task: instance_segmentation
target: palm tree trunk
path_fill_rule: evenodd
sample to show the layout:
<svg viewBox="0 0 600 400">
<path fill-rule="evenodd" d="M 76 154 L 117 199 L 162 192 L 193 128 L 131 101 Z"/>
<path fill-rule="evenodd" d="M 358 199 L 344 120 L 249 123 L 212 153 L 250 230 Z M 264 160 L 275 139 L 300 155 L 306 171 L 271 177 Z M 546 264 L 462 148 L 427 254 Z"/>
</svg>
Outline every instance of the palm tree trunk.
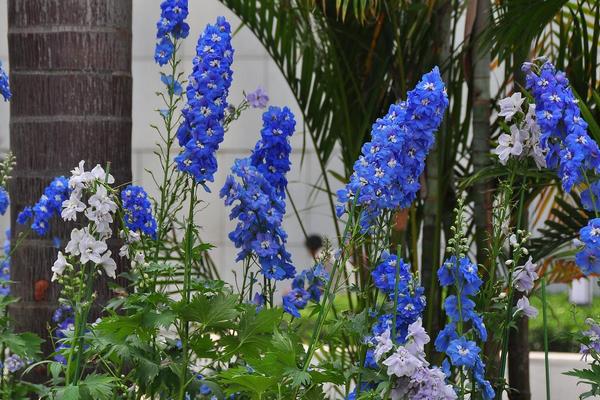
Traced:
<svg viewBox="0 0 600 400">
<path fill-rule="evenodd" d="M 448 124 L 444 120 L 438 134 L 438 139 L 431 150 L 427 160 L 426 183 L 426 196 L 424 200 L 422 245 L 421 268 L 421 278 L 427 297 L 426 326 L 427 332 L 437 332 L 440 327 L 441 297 L 436 272 L 440 265 L 441 238 L 442 222 L 441 217 L 443 212 L 444 196 L 442 189 L 444 183 L 440 178 L 439 167 L 441 163 L 440 143 L 448 132 Z M 437 64 L 444 64 L 450 57 L 452 43 L 450 43 L 451 16 L 452 9 L 451 0 L 441 2 L 436 11 L 436 20 L 439 42 L 435 44 L 433 49 Z M 447 73 L 443 72 L 445 81 L 448 81 Z"/>
<path fill-rule="evenodd" d="M 508 373 L 508 378 L 509 384 L 512 390 L 509 393 L 510 400 L 531 400 L 529 364 L 528 331 L 528 318 L 524 317 L 520 317 L 516 322 L 516 329 L 511 329 L 509 333 Z M 520 292 L 514 299 L 515 306 L 519 298 L 523 296 Z"/>
<path fill-rule="evenodd" d="M 473 159 L 473 172 L 475 173 L 488 165 L 490 150 L 490 114 L 491 110 L 490 87 L 490 53 L 477 40 L 490 24 L 490 0 L 472 0 L 471 4 L 476 3 L 475 16 L 471 40 L 471 63 L 473 74 L 471 90 L 473 121 L 473 139 L 472 143 Z M 477 263 L 487 265 L 487 258 L 488 238 L 490 237 L 492 220 L 491 215 L 492 205 L 491 194 L 489 184 L 482 182 L 475 184 L 473 190 L 474 208 L 473 212 L 476 231 L 477 257 Z"/>
<path fill-rule="evenodd" d="M 516 322 L 516 329 L 511 329 L 509 336 L 508 369 L 508 379 L 510 387 L 516 389 L 508 395 L 511 400 L 531 400 L 529 361 L 529 338 L 528 334 L 529 324 L 529 320 L 525 317 L 521 317 Z M 513 55 L 513 70 L 514 90 L 518 90 L 519 86 L 524 86 L 524 82 L 525 78 L 520 67 L 527 57 L 526 51 L 516 50 Z M 529 224 L 528 208 L 526 204 L 522 218 L 518 226 L 527 228 Z M 522 293 L 514 298 L 514 306 L 522 295 Z"/>
<path fill-rule="evenodd" d="M 65 175 L 81 160 L 85 160 L 88 169 L 98 163 L 104 165 L 110 162 L 110 171 L 119 183 L 129 182 L 131 178 L 131 116 L 132 94 L 131 59 L 131 30 L 132 0 L 8 0 L 10 76 L 13 93 L 10 110 L 10 140 L 17 162 L 10 185 L 13 237 L 26 234 L 27 228 L 15 224 L 16 216 L 23 208 L 36 202 L 47 184 L 56 176 Z M 15 321 L 17 331 L 31 331 L 46 338 L 51 315 L 56 308 L 60 287 L 52 283 L 44 293 L 43 287 L 50 282 L 52 265 L 58 251 L 53 245 L 54 238 L 60 238 L 63 248 L 71 228 L 55 219 L 47 236 L 42 238 L 30 232 L 12 256 L 13 294 L 22 300 L 9 310 Z M 109 298 L 110 293 L 105 281 L 99 277 L 97 292 L 99 301 Z M 44 349 L 46 353 L 51 350 L 51 342 L 47 339 Z M 112 246 L 114 255 L 118 253 L 116 241 Z"/>
</svg>

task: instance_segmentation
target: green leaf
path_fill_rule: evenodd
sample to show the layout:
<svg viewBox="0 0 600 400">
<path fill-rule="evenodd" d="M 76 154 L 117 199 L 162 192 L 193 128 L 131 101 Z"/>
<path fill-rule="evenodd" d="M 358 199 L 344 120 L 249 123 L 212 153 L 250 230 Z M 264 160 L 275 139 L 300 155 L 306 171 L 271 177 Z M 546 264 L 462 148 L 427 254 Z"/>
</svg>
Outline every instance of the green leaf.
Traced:
<svg viewBox="0 0 600 400">
<path fill-rule="evenodd" d="M 287 368 L 284 374 L 292 380 L 292 386 L 297 387 L 303 386 L 308 386 L 312 379 L 310 374 L 297 368 Z"/>
<path fill-rule="evenodd" d="M 65 387 L 58 390 L 56 394 L 55 399 L 60 400 L 78 400 L 81 398 L 80 395 L 79 387 L 70 385 L 70 386 Z"/>
<path fill-rule="evenodd" d="M 271 377 L 263 376 L 256 374 L 250 374 L 246 368 L 242 367 L 234 368 L 225 371 L 220 374 L 221 379 L 233 387 L 229 390 L 235 391 L 240 390 L 254 393 L 260 397 L 271 388 L 276 387 L 277 385 L 277 377 Z"/>
<path fill-rule="evenodd" d="M 93 374 L 89 374 L 84 380 L 80 382 L 80 386 L 82 390 L 86 392 L 92 399 L 104 400 L 108 400 L 113 399 L 113 390 L 115 386 L 115 378 L 105 375 Z"/>
<path fill-rule="evenodd" d="M 254 307 L 250 307 L 241 317 L 239 327 L 239 340 L 241 344 L 251 340 L 254 336 L 261 334 L 269 334 L 274 331 L 275 327 L 281 319 L 282 315 L 282 311 L 280 308 L 264 309 L 257 313 L 255 312 Z"/>
<path fill-rule="evenodd" d="M 209 297 L 203 294 L 196 295 L 188 305 L 181 301 L 174 306 L 174 310 L 185 320 L 197 322 L 202 324 L 209 328 L 223 328 L 231 326 L 233 321 L 237 317 L 238 313 L 236 308 L 238 300 L 237 295 L 221 293 L 215 296 Z"/>
<path fill-rule="evenodd" d="M 0 336 L 0 341 L 13 352 L 22 357 L 33 358 L 41 353 L 40 346 L 43 340 L 33 333 L 28 332 L 16 334 L 11 332 L 6 332 Z"/>
</svg>

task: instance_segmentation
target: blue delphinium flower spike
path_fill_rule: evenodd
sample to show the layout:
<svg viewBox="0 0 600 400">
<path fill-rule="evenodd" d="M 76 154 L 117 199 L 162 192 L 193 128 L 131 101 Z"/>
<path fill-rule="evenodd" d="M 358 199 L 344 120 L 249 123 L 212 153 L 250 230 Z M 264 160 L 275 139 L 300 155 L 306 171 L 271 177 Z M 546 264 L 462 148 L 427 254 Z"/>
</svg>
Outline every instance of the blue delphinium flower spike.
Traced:
<svg viewBox="0 0 600 400">
<path fill-rule="evenodd" d="M 134 231 L 138 231 L 154 238 L 156 237 L 157 224 L 152 212 L 152 205 L 145 190 L 142 187 L 133 185 L 128 185 L 121 193 L 121 198 L 123 207 L 125 223 L 130 230 Z"/>
<path fill-rule="evenodd" d="M 2 66 L 2 64 L 0 61 L 0 94 L 4 99 L 5 101 L 9 101 L 12 96 L 12 94 L 10 89 L 8 76 Z"/>
<path fill-rule="evenodd" d="M 217 168 L 217 162 L 215 154 L 224 138 L 224 131 L 223 122 L 227 105 L 228 91 L 232 81 L 232 74 L 231 65 L 233 61 L 233 49 L 231 45 L 231 27 L 224 17 L 219 17 L 215 25 L 208 25 L 200 37 L 196 48 L 197 54 L 193 62 L 193 70 L 190 76 L 186 91 L 187 103 L 183 110 L 184 121 L 180 126 L 177 133 L 179 143 L 183 148 L 182 152 L 175 158 L 177 165 L 180 170 L 189 174 L 199 183 L 212 182 Z"/>
<path fill-rule="evenodd" d="M 448 104 L 446 90 L 437 67 L 429 73 L 425 74 L 415 88 L 408 93 L 407 100 L 390 106 L 388 113 L 373 124 L 371 135 L 371 141 L 363 145 L 361 155 L 354 165 L 354 171 L 347 186 L 338 192 L 338 201 L 343 204 L 337 207 L 339 216 L 348 210 L 347 205 L 355 203 L 362 208 L 363 213 L 361 223 L 363 230 L 367 230 L 375 220 L 386 210 L 408 207 L 415 199 L 420 187 L 419 179 L 424 169 L 426 157 L 435 140 L 434 135 L 440 124 Z"/>
<path fill-rule="evenodd" d="M 32 219 L 31 227 L 38 235 L 42 236 L 47 233 L 50 225 L 50 221 L 53 216 L 61 214 L 61 207 L 63 202 L 69 198 L 70 194 L 70 190 L 68 184 L 68 180 L 63 176 L 55 178 L 45 189 L 43 194 L 37 203 L 32 207 L 26 207 L 18 216 L 16 221 L 20 224 L 28 223 Z"/>
<path fill-rule="evenodd" d="M 157 23 L 157 42 L 155 50 L 155 61 L 161 66 L 166 64 L 171 58 L 174 51 L 174 39 L 181 39 L 187 37 L 189 33 L 189 25 L 184 21 L 188 15 L 188 0 L 163 0 L 161 4 L 161 16 Z"/>
</svg>

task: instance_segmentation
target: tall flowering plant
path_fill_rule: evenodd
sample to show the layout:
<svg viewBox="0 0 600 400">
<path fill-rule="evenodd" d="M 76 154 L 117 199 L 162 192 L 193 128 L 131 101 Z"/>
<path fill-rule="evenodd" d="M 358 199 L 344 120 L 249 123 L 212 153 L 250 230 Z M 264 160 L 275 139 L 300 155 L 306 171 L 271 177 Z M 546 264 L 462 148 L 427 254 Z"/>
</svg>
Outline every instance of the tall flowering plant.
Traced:
<svg viewBox="0 0 600 400">
<path fill-rule="evenodd" d="M 25 332 L 15 332 L 13 322 L 8 314 L 8 306 L 19 301 L 11 295 L 11 256 L 14 248 L 19 245 L 27 237 L 27 233 L 23 233 L 18 236 L 16 242 L 11 236 L 11 228 L 5 231 L 6 236 L 0 258 L 0 395 L 1 399 L 25 398 L 32 395 L 35 391 L 32 386 L 23 381 L 22 377 L 29 367 L 39 359 L 41 355 L 40 347 L 42 340 L 33 333 Z M 6 215 L 10 202 L 10 197 L 7 189 L 11 172 L 15 164 L 15 157 L 9 152 L 0 163 L 0 215 Z M 12 97 L 8 76 L 0 61 L 0 94 L 7 103 Z"/>
</svg>

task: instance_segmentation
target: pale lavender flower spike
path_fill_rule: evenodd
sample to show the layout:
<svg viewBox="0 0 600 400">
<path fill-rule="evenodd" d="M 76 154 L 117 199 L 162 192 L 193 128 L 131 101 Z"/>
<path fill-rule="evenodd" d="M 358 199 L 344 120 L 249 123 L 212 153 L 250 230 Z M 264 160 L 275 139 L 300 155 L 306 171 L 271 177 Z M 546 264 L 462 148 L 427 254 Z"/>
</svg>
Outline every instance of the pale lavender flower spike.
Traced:
<svg viewBox="0 0 600 400">
<path fill-rule="evenodd" d="M 246 95 L 246 99 L 252 108 L 264 108 L 268 105 L 269 98 L 267 94 L 262 87 L 259 86 L 254 92 L 251 92 Z"/>
<path fill-rule="evenodd" d="M 517 312 L 520 311 L 528 318 L 536 318 L 538 314 L 538 310 L 534 307 L 530 305 L 529 299 L 526 297 L 521 297 L 517 302 Z"/>
<path fill-rule="evenodd" d="M 515 271 L 515 276 L 513 282 L 515 289 L 521 292 L 528 293 L 533 289 L 535 280 L 539 279 L 538 278 L 538 274 L 536 273 L 537 265 L 532 262 L 532 258 L 530 256 L 528 260 L 523 266 L 518 267 Z"/>
</svg>

